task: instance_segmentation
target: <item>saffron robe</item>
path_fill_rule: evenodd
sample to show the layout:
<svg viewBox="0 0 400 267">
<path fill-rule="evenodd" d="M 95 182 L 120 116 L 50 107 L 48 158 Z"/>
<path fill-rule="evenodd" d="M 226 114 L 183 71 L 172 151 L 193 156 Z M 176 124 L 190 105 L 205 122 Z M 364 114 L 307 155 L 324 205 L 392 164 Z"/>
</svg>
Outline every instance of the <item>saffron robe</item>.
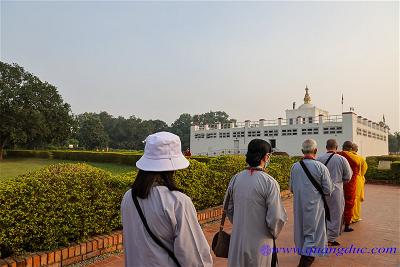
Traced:
<svg viewBox="0 0 400 267">
<path fill-rule="evenodd" d="M 196 211 L 190 198 L 184 194 L 178 191 L 170 191 L 166 186 L 153 186 L 147 199 L 137 198 L 147 221 L 150 229 L 161 241 L 166 247 L 173 251 L 181 266 L 187 266 L 191 267 L 198 266 L 213 266 L 212 259 L 210 252 L 210 248 L 198 222 Z M 162 266 L 177 267 L 165 250 L 155 243 L 146 230 L 137 211 L 132 199 L 131 190 L 125 193 L 121 205 L 125 259 L 125 267 Z"/>
<path fill-rule="evenodd" d="M 294 195 L 293 205 L 294 217 L 294 241 L 299 254 L 309 256 L 321 256 L 325 254 L 328 240 L 327 239 L 325 213 L 324 205 L 321 194 L 315 189 L 298 161 L 292 166 L 289 185 L 291 191 Z M 310 159 L 303 159 L 304 163 L 316 181 L 322 188 L 325 195 L 329 196 L 334 190 L 334 185 L 330 177 L 329 171 L 325 165 L 320 162 Z"/>
<path fill-rule="evenodd" d="M 270 266 L 272 257 L 272 254 L 266 255 L 261 252 L 262 248 L 268 245 L 272 250 L 273 246 L 273 237 L 277 238 L 287 220 L 287 215 L 280 197 L 280 186 L 274 178 L 262 171 L 255 171 L 245 170 L 235 175 L 231 180 L 225 195 L 225 203 L 228 193 L 232 193 L 228 204 L 226 213 L 228 218 L 233 224 L 233 228 L 230 243 L 228 259 L 228 266 L 235 267 L 250 266 Z"/>
<path fill-rule="evenodd" d="M 345 225 L 350 225 L 353 214 L 353 209 L 355 201 L 356 189 L 357 176 L 359 175 L 361 167 L 361 161 L 359 157 L 351 152 L 347 151 L 342 151 L 338 153 L 347 159 L 349 163 L 353 173 L 352 174 L 351 180 L 342 187 L 344 187 L 345 207 L 343 216 L 343 220 Z"/>
<path fill-rule="evenodd" d="M 364 200 L 364 194 L 365 174 L 367 170 L 368 166 L 365 159 L 362 156 L 358 155 L 361 161 L 360 172 L 357 178 L 356 186 L 355 201 L 354 205 L 353 210 L 352 222 L 356 222 L 360 220 L 361 218 L 361 204 Z M 357 155 L 354 151 L 353 154 Z"/>
<path fill-rule="evenodd" d="M 344 202 L 343 183 L 347 182 L 351 179 L 352 173 L 350 166 L 348 162 L 344 157 L 337 154 L 334 154 L 326 166 L 329 170 L 330 176 L 334 185 L 334 190 L 331 195 L 326 197 L 327 202 L 330 210 L 331 220 L 327 222 L 327 233 L 329 241 L 334 241 L 340 234 L 340 227 L 341 227 L 344 209 Z M 328 152 L 324 154 L 317 158 L 317 160 L 325 165 L 327 160 L 332 154 Z"/>
</svg>

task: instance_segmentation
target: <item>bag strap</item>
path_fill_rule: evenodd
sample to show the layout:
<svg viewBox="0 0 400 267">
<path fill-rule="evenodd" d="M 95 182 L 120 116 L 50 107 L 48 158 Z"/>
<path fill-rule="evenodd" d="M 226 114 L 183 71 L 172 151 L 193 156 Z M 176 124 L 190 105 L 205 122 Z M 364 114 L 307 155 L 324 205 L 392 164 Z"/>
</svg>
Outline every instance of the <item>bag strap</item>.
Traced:
<svg viewBox="0 0 400 267">
<path fill-rule="evenodd" d="M 182 267 L 181 266 L 174 253 L 163 244 L 154 234 L 150 229 L 148 225 L 147 221 L 145 217 L 138 201 L 133 189 L 131 189 L 132 197 L 133 201 L 141 219 L 147 231 L 156 244 L 158 245 L 165 250 L 172 259 L 176 264 L 178 267 Z"/>
<path fill-rule="evenodd" d="M 279 265 L 278 260 L 277 250 L 276 247 L 276 240 L 274 236 L 273 239 L 273 248 L 271 262 L 271 267 L 275 267 Z"/>
<path fill-rule="evenodd" d="M 327 220 L 330 221 L 330 211 L 326 201 L 324 193 L 322 188 L 311 174 L 302 159 L 300 162 L 300 164 L 307 176 L 310 181 L 317 190 L 321 195 L 324 205 L 325 213 Z"/>
<path fill-rule="evenodd" d="M 336 153 L 332 153 L 327 160 L 324 165 L 327 166 L 328 163 L 335 154 Z"/>
</svg>

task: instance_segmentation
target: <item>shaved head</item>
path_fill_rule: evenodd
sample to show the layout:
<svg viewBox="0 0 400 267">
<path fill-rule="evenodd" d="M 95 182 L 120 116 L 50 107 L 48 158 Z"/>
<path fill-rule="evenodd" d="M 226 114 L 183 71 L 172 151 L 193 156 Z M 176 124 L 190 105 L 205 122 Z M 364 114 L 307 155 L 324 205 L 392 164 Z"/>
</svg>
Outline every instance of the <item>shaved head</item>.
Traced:
<svg viewBox="0 0 400 267">
<path fill-rule="evenodd" d="M 358 145 L 355 143 L 353 143 L 352 146 L 352 150 L 356 152 L 358 152 Z"/>
<path fill-rule="evenodd" d="M 350 141 L 346 141 L 344 142 L 342 147 L 343 151 L 351 151 L 352 149 L 352 145 L 354 144 Z"/>
<path fill-rule="evenodd" d="M 327 139 L 326 148 L 328 150 L 337 150 L 338 146 L 338 144 L 336 140 L 334 139 L 329 139 L 328 141 Z"/>
</svg>

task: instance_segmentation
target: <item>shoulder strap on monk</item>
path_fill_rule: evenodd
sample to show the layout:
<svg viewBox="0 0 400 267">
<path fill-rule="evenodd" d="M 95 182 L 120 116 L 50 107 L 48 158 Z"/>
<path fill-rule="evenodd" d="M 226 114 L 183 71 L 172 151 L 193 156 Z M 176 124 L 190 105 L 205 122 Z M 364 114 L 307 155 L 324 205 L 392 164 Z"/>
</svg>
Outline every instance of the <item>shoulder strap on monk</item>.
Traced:
<svg viewBox="0 0 400 267">
<path fill-rule="evenodd" d="M 273 235 L 273 248 L 271 262 L 271 267 L 276 267 L 278 264 L 278 258 L 277 254 L 276 241 L 275 237 Z"/>
<path fill-rule="evenodd" d="M 336 153 L 332 153 L 327 160 L 324 165 L 327 166 L 328 163 L 334 155 Z"/>
<path fill-rule="evenodd" d="M 146 219 L 141 208 L 133 189 L 131 189 L 132 197 L 133 201 L 141 219 L 147 231 L 151 237 L 155 242 L 158 245 L 165 250 L 172 259 L 176 264 L 178 267 L 182 267 L 181 266 L 174 253 L 163 244 L 160 239 L 158 239 L 150 229 L 149 227 Z"/>
<path fill-rule="evenodd" d="M 310 172 L 303 161 L 301 159 L 300 164 L 307 176 L 310 181 L 317 190 L 321 195 L 324 205 L 325 212 L 326 218 L 329 222 L 330 220 L 330 211 L 325 198 L 322 187 L 315 179 L 311 174 Z"/>
</svg>

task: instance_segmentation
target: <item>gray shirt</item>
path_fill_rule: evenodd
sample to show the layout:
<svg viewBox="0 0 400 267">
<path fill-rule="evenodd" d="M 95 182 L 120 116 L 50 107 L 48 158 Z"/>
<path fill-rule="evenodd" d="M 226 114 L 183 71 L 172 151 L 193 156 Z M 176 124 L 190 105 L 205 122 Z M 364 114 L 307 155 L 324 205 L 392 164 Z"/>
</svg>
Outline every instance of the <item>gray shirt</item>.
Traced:
<svg viewBox="0 0 400 267">
<path fill-rule="evenodd" d="M 279 185 L 274 178 L 262 171 L 256 171 L 244 170 L 233 177 L 229 185 L 225 198 L 229 192 L 232 194 L 228 205 L 227 215 L 229 219 L 233 224 L 232 234 L 230 244 L 228 262 L 228 266 L 270 266 L 271 260 L 271 255 L 263 255 L 260 250 L 267 245 L 271 248 L 273 247 L 273 237 L 277 238 L 284 225 L 287 220 L 287 215 L 280 197 L 280 190 Z"/>
<path fill-rule="evenodd" d="M 352 174 L 351 168 L 346 158 L 338 154 L 334 154 L 326 166 L 328 168 L 332 181 L 336 184 L 350 181 Z M 324 164 L 325 164 L 328 159 L 332 153 L 325 153 L 317 158 L 317 160 Z"/>
<path fill-rule="evenodd" d="M 202 266 L 212 266 L 212 259 L 209 246 L 200 226 L 197 219 L 196 211 L 190 198 L 181 192 L 175 191 L 170 191 L 166 186 L 157 186 L 152 188 L 148 198 L 144 199 L 138 198 L 141 207 L 148 223 L 150 229 L 161 241 L 166 247 L 173 251 L 181 266 L 195 267 Z M 125 259 L 125 266 L 129 267 L 158 266 L 177 266 L 165 250 L 155 243 L 146 230 L 137 211 L 132 199 L 130 189 L 124 196 L 121 205 Z"/>
<path fill-rule="evenodd" d="M 327 246 L 327 241 L 324 204 L 320 194 L 307 177 L 299 162 L 292 165 L 290 181 L 290 189 L 294 196 L 293 206 L 294 214 L 294 239 L 296 247 L 302 255 L 308 255 L 319 256 L 318 249 L 323 249 Z M 334 186 L 330 177 L 328 169 L 321 163 L 317 161 L 309 159 L 304 159 L 304 163 L 312 175 L 322 188 L 325 195 L 331 195 L 334 189 Z"/>
</svg>

